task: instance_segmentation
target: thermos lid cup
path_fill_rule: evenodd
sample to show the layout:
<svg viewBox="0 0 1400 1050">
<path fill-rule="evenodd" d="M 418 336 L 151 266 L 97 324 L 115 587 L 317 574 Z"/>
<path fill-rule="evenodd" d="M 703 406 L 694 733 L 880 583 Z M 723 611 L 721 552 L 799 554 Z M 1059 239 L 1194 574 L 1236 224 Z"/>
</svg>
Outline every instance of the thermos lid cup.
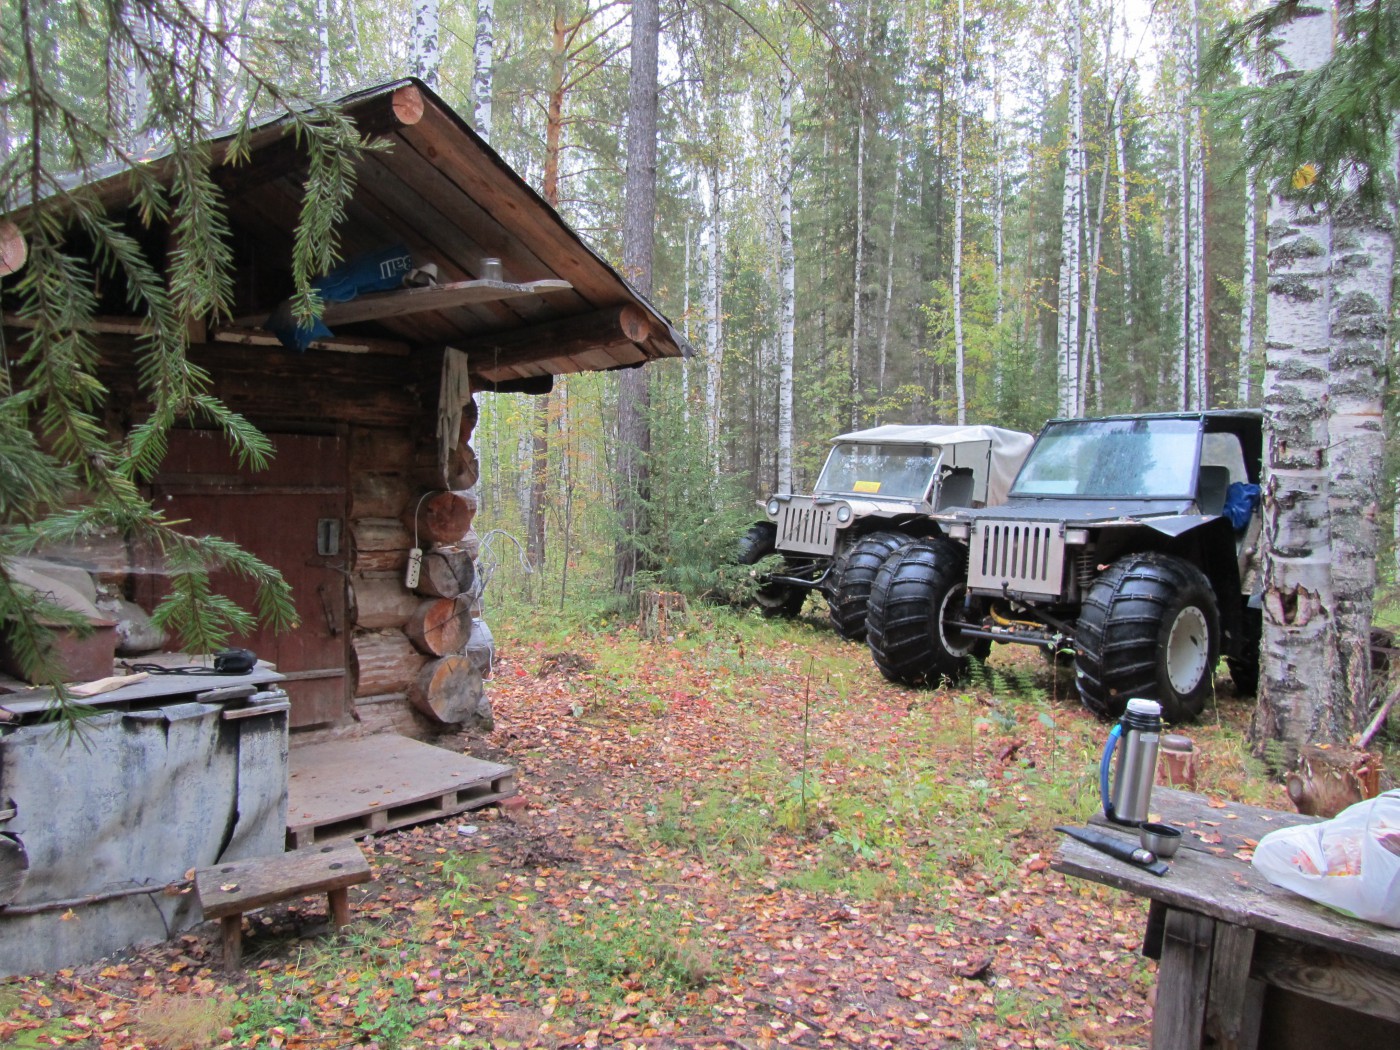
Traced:
<svg viewBox="0 0 1400 1050">
<path fill-rule="evenodd" d="M 1155 717 L 1161 717 L 1161 705 L 1157 701 L 1138 698 L 1132 698 L 1127 701 L 1126 711 L 1130 713 Z"/>
</svg>

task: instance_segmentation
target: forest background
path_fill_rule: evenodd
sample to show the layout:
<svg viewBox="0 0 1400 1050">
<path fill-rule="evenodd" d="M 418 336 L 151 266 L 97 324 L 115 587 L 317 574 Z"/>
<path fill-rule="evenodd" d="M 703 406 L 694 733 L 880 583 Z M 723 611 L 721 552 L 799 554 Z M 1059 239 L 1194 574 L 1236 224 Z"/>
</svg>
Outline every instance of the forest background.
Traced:
<svg viewBox="0 0 1400 1050">
<path fill-rule="evenodd" d="M 1203 78 L 1200 58 L 1232 10 L 1220 5 L 1089 3 L 663 4 L 657 224 L 653 298 L 697 347 L 694 360 L 651 366 L 654 528 L 647 559 L 661 585 L 696 592 L 712 587 L 753 502 L 780 486 L 779 396 L 784 322 L 782 306 L 783 85 L 791 80 L 792 234 L 795 274 L 792 483 L 799 492 L 814 481 L 835 433 L 886 422 L 987 422 L 1034 432 L 1052 415 L 1260 404 L 1261 199 L 1241 161 L 1239 119 L 1211 109 L 1208 92 L 1241 81 L 1243 70 Z M 625 148 L 627 5 L 497 0 L 489 140 L 609 258 L 619 260 Z M 606 590 L 612 575 L 616 382 L 592 375 L 561 377 L 550 398 L 484 394 L 476 443 L 483 460 L 483 520 L 528 541 L 536 595 Z M 412 68 L 421 10 L 349 10 L 330 18 L 332 54 L 360 59 L 331 65 L 336 88 Z M 476 11 L 445 7 L 437 14 L 441 52 L 436 88 L 466 115 L 478 113 Z M 1075 295 L 1061 293 L 1066 266 Z"/>
</svg>

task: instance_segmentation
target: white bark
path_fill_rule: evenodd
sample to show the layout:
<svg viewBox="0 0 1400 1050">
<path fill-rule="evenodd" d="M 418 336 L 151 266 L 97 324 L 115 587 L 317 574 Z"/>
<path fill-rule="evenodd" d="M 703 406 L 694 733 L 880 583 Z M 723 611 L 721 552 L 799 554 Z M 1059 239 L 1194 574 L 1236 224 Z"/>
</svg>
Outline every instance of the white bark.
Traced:
<svg viewBox="0 0 1400 1050">
<path fill-rule="evenodd" d="M 150 105 L 150 86 L 146 63 L 149 59 L 139 52 L 154 48 L 154 35 L 148 18 L 142 17 L 133 21 L 131 28 L 135 51 L 125 72 L 125 77 L 123 106 L 125 111 L 121 116 L 126 130 L 126 147 L 133 155 L 140 155 L 148 151 L 153 145 L 149 131 L 144 128 Z"/>
<path fill-rule="evenodd" d="M 993 207 L 994 271 L 995 291 L 995 324 L 1000 327 L 1004 320 L 1004 249 L 1005 205 L 1005 161 L 1002 123 L 999 50 L 993 47 L 991 57 L 993 108 L 993 162 L 994 166 Z M 995 374 L 998 390 L 1000 386 L 1001 369 L 997 368 Z"/>
<path fill-rule="evenodd" d="M 886 280 L 882 310 L 878 360 L 878 390 L 882 404 L 886 388 L 888 340 L 893 303 L 893 292 L 896 257 L 896 242 L 898 211 L 904 159 L 902 153 L 896 157 L 894 188 L 891 205 L 886 273 Z"/>
<path fill-rule="evenodd" d="M 315 0 L 314 12 L 316 24 L 315 28 L 317 43 L 315 59 L 316 91 L 322 96 L 328 96 L 331 90 L 331 76 L 329 30 L 329 0 Z"/>
<path fill-rule="evenodd" d="M 955 129 L 955 193 L 952 274 L 952 302 L 954 335 L 956 418 L 958 425 L 966 424 L 966 366 L 962 311 L 962 264 L 965 179 L 964 164 L 964 105 L 966 93 L 965 70 L 965 45 L 966 19 L 965 0 L 958 0 L 958 23 L 955 50 L 955 103 L 957 107 Z"/>
<path fill-rule="evenodd" d="M 707 321 L 706 348 L 706 430 L 713 471 L 717 478 L 720 467 L 720 404 L 722 357 L 722 320 L 721 316 L 720 247 L 721 233 L 718 172 L 712 170 L 709 174 L 710 180 L 711 221 L 708 233 L 705 309 Z"/>
<path fill-rule="evenodd" d="M 691 306 L 692 258 L 692 233 L 689 219 L 687 219 L 684 242 L 683 303 L 682 317 L 683 333 L 687 343 L 691 342 L 690 310 Z M 690 418 L 690 377 L 689 358 L 681 356 L 681 407 L 683 430 L 688 436 Z"/>
<path fill-rule="evenodd" d="M 1117 175 L 1118 223 L 1121 275 L 1123 326 L 1131 331 L 1134 323 L 1131 257 L 1131 244 L 1129 227 L 1126 156 L 1125 108 L 1122 92 L 1115 101 L 1114 139 Z M 1130 331 L 1128 341 L 1128 361 L 1133 361 L 1133 341 Z"/>
<path fill-rule="evenodd" d="M 477 13 L 474 52 L 473 94 L 475 130 L 489 142 L 491 137 L 493 76 L 494 68 L 494 0 L 477 0 Z"/>
<path fill-rule="evenodd" d="M 860 426 L 862 393 L 861 382 L 862 303 L 865 230 L 864 177 L 866 118 L 863 90 L 862 86 L 859 109 L 856 167 L 856 211 L 853 292 L 853 310 L 850 364 L 850 426 L 853 431 Z"/>
<path fill-rule="evenodd" d="M 1190 219 L 1189 157 L 1190 141 L 1186 113 L 1186 89 L 1184 81 L 1177 88 L 1177 157 L 1173 178 L 1176 188 L 1177 210 L 1175 271 L 1178 296 L 1176 303 L 1176 407 L 1183 410 L 1191 406 L 1191 307 L 1192 287 L 1190 257 L 1191 234 Z"/>
<path fill-rule="evenodd" d="M 1254 301 L 1256 293 L 1257 219 L 1257 172 L 1250 167 L 1245 173 L 1245 209 L 1243 263 L 1240 299 L 1241 320 L 1237 383 L 1237 406 L 1249 407 L 1251 403 L 1252 387 L 1254 321 Z"/>
<path fill-rule="evenodd" d="M 1195 100 L 1199 98 L 1200 43 L 1201 35 L 1199 0 L 1193 0 L 1188 47 L 1189 65 L 1189 85 L 1193 98 L 1189 116 L 1189 164 L 1191 242 L 1190 259 L 1191 287 L 1191 408 L 1202 409 L 1208 407 L 1208 357 L 1206 311 L 1205 235 L 1206 231 L 1205 192 L 1205 147 L 1201 106 Z"/>
<path fill-rule="evenodd" d="M 1082 29 L 1082 0 L 1073 0 L 1070 7 L 1071 25 L 1069 29 L 1070 57 L 1073 69 L 1070 81 L 1069 114 L 1069 131 L 1062 208 L 1061 243 L 1061 261 L 1059 279 L 1057 347 L 1058 359 L 1058 412 L 1065 416 L 1077 416 L 1083 413 L 1083 394 L 1080 379 L 1079 326 L 1083 188 L 1082 155 L 1082 89 L 1083 67 Z"/>
<path fill-rule="evenodd" d="M 780 97 L 779 182 L 779 240 L 781 276 L 779 351 L 779 394 L 777 487 L 780 492 L 791 493 L 793 485 L 793 388 L 795 317 L 795 256 L 792 228 L 792 114 L 791 109 L 792 75 L 785 65 L 781 75 Z"/>
<path fill-rule="evenodd" d="M 413 0 L 412 13 L 412 23 L 409 30 L 409 72 L 436 91 L 438 84 L 438 74 L 441 58 L 439 42 L 439 0 Z"/>
<path fill-rule="evenodd" d="M 1274 196 L 1269 204 L 1269 278 L 1264 395 L 1266 410 L 1266 473 L 1264 491 L 1264 642 L 1261 654 L 1261 691 L 1252 731 L 1257 744 L 1278 739 L 1291 751 L 1311 740 L 1343 740 L 1353 726 L 1335 702 L 1342 670 L 1338 663 L 1336 597 L 1333 592 L 1329 492 L 1328 372 L 1333 363 L 1330 345 L 1332 230 L 1330 214 Z M 1279 32 L 1281 60 L 1291 69 L 1312 69 L 1324 62 L 1331 51 L 1331 12 L 1303 9 L 1299 17 Z"/>
</svg>

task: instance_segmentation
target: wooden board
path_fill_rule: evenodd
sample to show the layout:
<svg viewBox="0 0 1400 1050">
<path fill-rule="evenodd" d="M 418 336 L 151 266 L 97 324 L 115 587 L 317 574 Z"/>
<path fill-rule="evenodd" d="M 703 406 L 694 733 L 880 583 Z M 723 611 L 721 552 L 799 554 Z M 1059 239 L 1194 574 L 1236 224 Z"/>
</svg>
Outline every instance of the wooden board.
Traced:
<svg viewBox="0 0 1400 1050">
<path fill-rule="evenodd" d="M 1330 948 L 1387 965 L 1400 962 L 1400 931 L 1349 918 L 1267 882 L 1251 864 L 1185 849 L 1171 860 L 1169 873 L 1161 878 L 1067 838 L 1058 848 L 1052 866 L 1057 871 L 1161 901 L 1169 906 L 1325 948 Z"/>
<path fill-rule="evenodd" d="M 289 761 L 288 848 L 302 848 L 316 843 L 359 837 L 488 805 L 516 793 L 515 768 L 483 761 L 391 734 L 331 742 L 292 748 Z"/>
<path fill-rule="evenodd" d="M 1270 810 L 1233 801 L 1211 799 L 1194 793 L 1159 786 L 1154 788 L 1151 800 L 1152 818 L 1183 830 L 1181 849 L 1204 852 L 1219 856 L 1230 856 L 1260 839 L 1267 833 L 1281 828 L 1316 822 L 1319 818 L 1293 813 Z M 1121 830 L 1121 826 L 1110 824 L 1100 811 L 1090 818 L 1090 824 Z"/>
<path fill-rule="evenodd" d="M 358 846 L 351 842 L 284 854 L 280 856 L 251 858 L 197 870 L 195 874 L 195 889 L 206 920 L 244 912 L 294 896 L 330 891 L 369 881 L 371 877 L 369 866 Z"/>
</svg>

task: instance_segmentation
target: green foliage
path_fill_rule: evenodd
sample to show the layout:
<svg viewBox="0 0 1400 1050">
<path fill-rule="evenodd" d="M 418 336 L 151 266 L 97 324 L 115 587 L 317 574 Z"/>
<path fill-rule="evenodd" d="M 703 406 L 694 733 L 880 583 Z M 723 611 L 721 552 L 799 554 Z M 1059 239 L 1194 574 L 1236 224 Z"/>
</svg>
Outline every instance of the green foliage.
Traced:
<svg viewBox="0 0 1400 1050">
<path fill-rule="evenodd" d="M 1244 164 L 1260 168 L 1262 180 L 1276 192 L 1308 202 L 1336 201 L 1355 194 L 1366 204 L 1378 202 L 1394 167 L 1394 123 L 1400 107 L 1400 6 L 1388 0 L 1347 0 L 1337 5 L 1335 34 L 1329 22 L 1320 32 L 1334 36 L 1332 56 L 1318 68 L 1279 76 L 1266 86 L 1235 88 L 1218 96 L 1222 108 L 1239 112 L 1245 122 Z M 1312 7 L 1299 0 L 1280 0 L 1250 17 L 1230 23 L 1213 48 L 1210 60 L 1217 69 L 1238 61 L 1258 69 L 1277 59 L 1278 33 L 1298 18 L 1329 18 L 1331 6 Z M 1316 177 L 1295 177 L 1305 164 L 1314 164 Z"/>
<path fill-rule="evenodd" d="M 345 116 L 285 89 L 279 82 L 295 33 L 270 43 L 247 18 L 231 26 L 229 12 L 214 4 L 202 13 L 153 0 L 132 3 L 21 4 L 4 8 L 0 76 L 10 88 L 0 101 L 0 123 L 9 147 L 0 158 L 0 217 L 14 223 L 28 243 L 28 263 L 0 289 L 5 311 L 20 319 L 24 333 L 5 353 L 0 388 L 0 618 L 28 678 L 60 687 L 58 670 L 47 656 L 50 629 L 73 621 L 16 585 L 9 568 L 13 556 L 70 543 L 113 541 L 153 551 L 171 574 L 171 587 L 156 616 L 190 651 L 208 651 L 258 618 L 278 629 L 296 622 L 290 594 L 279 573 L 219 538 L 188 538 L 148 504 L 139 487 L 159 468 L 170 428 L 191 423 L 221 429 L 239 462 L 260 468 L 272 452 L 265 437 L 212 393 L 208 374 L 187 357 L 189 321 L 227 319 L 233 298 L 233 250 L 211 139 L 222 126 L 224 165 L 245 164 L 252 126 L 278 114 L 311 163 L 291 260 L 299 317 L 317 310 L 309 283 L 336 259 L 335 230 L 353 186 L 353 160 L 364 145 Z M 124 437 L 113 437 L 105 414 L 111 393 L 101 381 L 92 318 L 103 312 L 121 311 L 146 323 L 135 344 L 139 401 L 150 405 Z M 129 183 L 135 204 L 129 216 L 114 215 L 83 183 L 103 164 L 102 175 Z M 228 570 L 256 584 L 256 610 L 242 610 L 210 588 L 210 572 Z"/>
</svg>

